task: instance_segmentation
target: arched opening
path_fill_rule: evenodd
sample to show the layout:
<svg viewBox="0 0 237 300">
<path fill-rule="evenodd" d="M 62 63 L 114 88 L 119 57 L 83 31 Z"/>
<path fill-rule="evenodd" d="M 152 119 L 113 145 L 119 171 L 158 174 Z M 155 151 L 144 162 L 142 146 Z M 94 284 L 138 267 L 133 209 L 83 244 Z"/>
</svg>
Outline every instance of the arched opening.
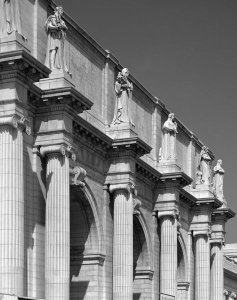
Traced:
<svg viewBox="0 0 237 300">
<path fill-rule="evenodd" d="M 92 299 L 99 298 L 99 281 L 101 269 L 104 259 L 104 258 L 100 253 L 100 238 L 98 230 L 98 225 L 89 200 L 84 190 L 72 187 L 71 186 L 70 217 L 70 276 L 71 280 L 70 287 L 70 300 Z"/>
<path fill-rule="evenodd" d="M 177 242 L 177 300 L 183 300 L 187 299 L 189 284 L 187 281 L 186 264 L 187 266 L 186 261 L 187 257 L 186 256 L 185 245 L 180 235 Z"/>
<path fill-rule="evenodd" d="M 151 267 L 149 251 L 149 245 L 145 234 L 144 229 L 141 223 L 142 218 L 138 215 L 134 215 L 133 220 L 133 260 L 134 274 L 133 279 L 134 277 L 133 290 L 133 300 L 151 299 L 151 281 L 153 274 Z"/>
<path fill-rule="evenodd" d="M 179 241 L 178 240 L 177 251 L 177 281 L 180 282 L 184 282 L 186 278 L 185 267 L 185 262 L 182 248 Z"/>
</svg>

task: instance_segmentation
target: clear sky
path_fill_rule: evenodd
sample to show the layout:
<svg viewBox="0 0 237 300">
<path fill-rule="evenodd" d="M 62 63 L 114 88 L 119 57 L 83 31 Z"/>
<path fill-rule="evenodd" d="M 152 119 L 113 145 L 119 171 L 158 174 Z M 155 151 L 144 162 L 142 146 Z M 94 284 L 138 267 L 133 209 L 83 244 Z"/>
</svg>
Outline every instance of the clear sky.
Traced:
<svg viewBox="0 0 237 300">
<path fill-rule="evenodd" d="M 237 212 L 236 188 L 237 184 L 237 161 L 236 157 L 237 139 L 237 122 L 236 118 L 237 106 L 237 0 L 138 0 L 57 0 L 56 2 L 62 5 L 67 13 L 91 36 L 105 49 L 110 50 L 119 60 L 122 65 L 128 67 L 131 73 L 155 96 L 162 100 L 168 108 L 212 150 L 216 158 L 222 158 L 225 171 L 224 193 L 230 208 Z M 227 242 L 237 242 L 237 217 L 227 224 Z"/>
</svg>

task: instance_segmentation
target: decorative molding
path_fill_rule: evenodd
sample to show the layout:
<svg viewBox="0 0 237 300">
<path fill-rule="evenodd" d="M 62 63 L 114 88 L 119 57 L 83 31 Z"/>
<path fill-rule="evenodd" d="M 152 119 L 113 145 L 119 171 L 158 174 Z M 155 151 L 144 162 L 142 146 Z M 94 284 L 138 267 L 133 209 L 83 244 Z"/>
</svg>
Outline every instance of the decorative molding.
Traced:
<svg viewBox="0 0 237 300">
<path fill-rule="evenodd" d="M 104 151 L 106 151 L 110 148 L 113 140 L 99 130 L 84 120 L 80 118 L 80 124 L 74 120 L 73 125 L 73 136 L 79 141 L 85 140 L 87 145 L 88 144 L 90 145 L 94 148 L 95 147 L 99 148 Z"/>
<path fill-rule="evenodd" d="M 77 262 L 81 264 L 82 265 L 98 265 L 103 266 L 105 259 L 105 255 L 97 253 L 93 254 L 83 254 L 77 251 L 77 249 L 71 249 L 71 262 Z"/>
<path fill-rule="evenodd" d="M 14 128 L 14 129 L 21 128 L 27 135 L 31 135 L 31 127 L 29 126 L 30 122 L 29 121 L 25 116 L 21 116 L 21 117 L 15 114 L 11 116 L 0 117 L 0 126 L 8 125 Z"/>
<path fill-rule="evenodd" d="M 188 291 L 189 290 L 190 282 L 186 281 L 179 281 L 177 284 L 178 290 L 183 290 Z"/>
<path fill-rule="evenodd" d="M 37 150 L 38 155 L 44 158 L 46 156 L 49 154 L 54 153 L 59 153 L 63 156 L 67 156 L 66 155 L 74 161 L 76 161 L 76 156 L 73 150 L 71 145 L 63 144 L 57 144 L 57 145 L 39 146 Z"/>
<path fill-rule="evenodd" d="M 33 82 L 36 82 L 43 78 L 49 77 L 50 70 L 25 50 L 21 49 L 22 50 L 17 50 L 9 52 L 4 52 L 0 53 L 0 61 L 1 65 L 0 72 L 0 80 L 6 80 L 10 79 L 17 78 L 29 85 Z"/>
<path fill-rule="evenodd" d="M 173 217 L 173 218 L 178 220 L 179 222 L 179 218 L 180 214 L 178 209 L 170 209 L 172 210 L 158 211 L 157 217 L 158 215 L 158 219 L 165 217 Z"/>
<path fill-rule="evenodd" d="M 109 185 L 109 192 L 112 193 L 113 193 L 118 190 L 126 190 L 130 195 L 130 193 L 136 196 L 137 196 L 137 190 L 135 189 L 135 185 L 131 183 L 123 183 L 119 184 L 113 184 Z"/>
<path fill-rule="evenodd" d="M 204 235 L 207 236 L 208 239 L 210 235 L 210 230 L 205 229 L 203 230 L 194 230 L 193 233 L 194 238 L 195 237 L 200 235 Z"/>
<path fill-rule="evenodd" d="M 134 280 L 140 280 L 142 279 L 151 280 L 153 279 L 154 271 L 149 268 L 150 267 L 137 267 L 134 272 Z"/>
</svg>

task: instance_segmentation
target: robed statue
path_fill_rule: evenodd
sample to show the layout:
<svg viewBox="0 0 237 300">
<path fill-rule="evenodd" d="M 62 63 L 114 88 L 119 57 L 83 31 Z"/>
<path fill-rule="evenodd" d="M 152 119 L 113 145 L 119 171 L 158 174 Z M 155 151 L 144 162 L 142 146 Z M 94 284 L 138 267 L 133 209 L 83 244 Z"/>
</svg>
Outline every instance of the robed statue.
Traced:
<svg viewBox="0 0 237 300">
<path fill-rule="evenodd" d="M 57 69 L 61 69 L 67 72 L 68 72 L 68 70 L 66 66 L 65 53 L 65 47 L 66 33 L 67 27 L 65 23 L 62 19 L 63 12 L 63 8 L 60 6 L 55 8 L 54 14 L 49 16 L 45 24 L 45 29 L 48 36 L 47 44 L 46 57 L 45 65 L 53 71 L 53 70 Z"/>
<path fill-rule="evenodd" d="M 171 113 L 168 115 L 168 119 L 165 122 L 162 128 L 163 134 L 162 141 L 161 156 L 161 160 L 172 160 L 176 159 L 176 134 L 178 133 L 177 128 L 177 124 L 174 120 L 174 115 L 175 114 Z"/>
<path fill-rule="evenodd" d="M 197 175 L 197 179 L 196 184 L 199 185 L 199 184 L 210 185 L 211 183 L 211 176 L 210 165 L 212 161 L 211 155 L 210 155 L 208 147 L 204 146 L 203 146 L 201 151 L 200 156 L 198 168 L 196 175 Z"/>
<path fill-rule="evenodd" d="M 128 79 L 129 74 L 129 70 L 127 68 L 123 68 L 121 72 L 119 72 L 115 83 L 116 102 L 115 106 L 114 117 L 111 125 L 118 125 L 124 123 L 132 123 L 129 108 L 131 97 L 132 97 L 133 85 Z"/>
<path fill-rule="evenodd" d="M 21 35 L 21 22 L 20 17 L 19 0 L 0 0 L 0 32 L 1 36 L 5 36 L 10 35 L 16 32 L 20 33 Z"/>
<path fill-rule="evenodd" d="M 213 185 L 215 194 L 217 198 L 217 199 L 222 200 L 224 199 L 223 188 L 224 174 L 225 172 L 223 168 L 222 167 L 222 161 L 220 158 L 217 162 L 217 163 L 213 170 L 214 172 L 214 176 Z"/>
</svg>

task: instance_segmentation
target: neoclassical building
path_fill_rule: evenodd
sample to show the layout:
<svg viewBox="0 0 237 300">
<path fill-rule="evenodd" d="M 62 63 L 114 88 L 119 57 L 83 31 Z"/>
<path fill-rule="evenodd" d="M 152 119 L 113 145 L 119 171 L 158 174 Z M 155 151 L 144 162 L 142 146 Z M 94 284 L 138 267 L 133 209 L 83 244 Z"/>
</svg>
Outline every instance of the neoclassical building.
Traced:
<svg viewBox="0 0 237 300">
<path fill-rule="evenodd" d="M 63 300 L 101 299 L 106 300 L 171 300 L 223 300 L 237 299 L 237 244 L 225 245 L 225 223 L 236 214 L 229 208 L 223 192 L 224 168 L 220 159 L 215 162 L 213 152 L 155 97 L 150 94 L 109 51 L 103 49 L 66 14 L 50 0 L 0 0 L 0 263 L 0 300 L 30 299 Z"/>
</svg>

